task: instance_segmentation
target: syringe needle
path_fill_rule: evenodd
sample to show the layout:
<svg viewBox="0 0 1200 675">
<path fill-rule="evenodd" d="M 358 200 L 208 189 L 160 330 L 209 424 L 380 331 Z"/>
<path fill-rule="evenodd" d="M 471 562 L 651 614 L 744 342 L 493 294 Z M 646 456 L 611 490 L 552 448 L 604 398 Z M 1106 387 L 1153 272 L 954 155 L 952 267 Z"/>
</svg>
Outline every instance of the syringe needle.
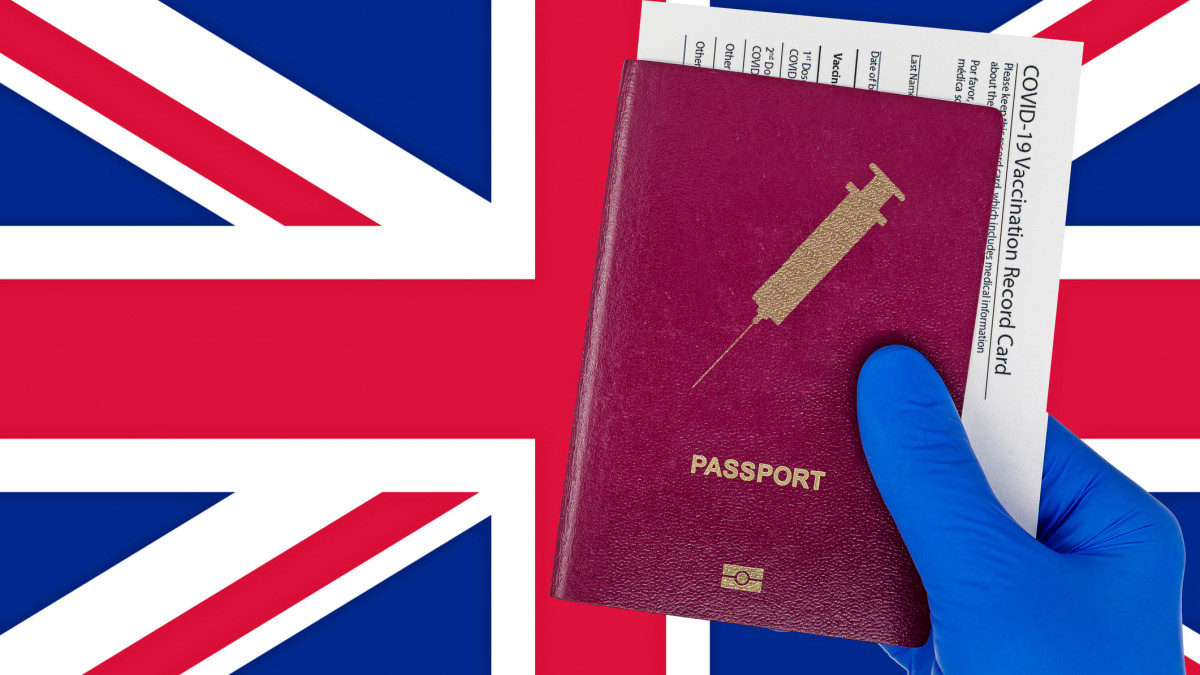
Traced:
<svg viewBox="0 0 1200 675">
<path fill-rule="evenodd" d="M 700 377 L 692 386 L 693 389 L 701 382 L 708 373 L 712 371 L 715 367 L 749 331 L 753 326 L 761 320 L 762 316 L 757 316 L 754 320 L 716 360 Z"/>
</svg>

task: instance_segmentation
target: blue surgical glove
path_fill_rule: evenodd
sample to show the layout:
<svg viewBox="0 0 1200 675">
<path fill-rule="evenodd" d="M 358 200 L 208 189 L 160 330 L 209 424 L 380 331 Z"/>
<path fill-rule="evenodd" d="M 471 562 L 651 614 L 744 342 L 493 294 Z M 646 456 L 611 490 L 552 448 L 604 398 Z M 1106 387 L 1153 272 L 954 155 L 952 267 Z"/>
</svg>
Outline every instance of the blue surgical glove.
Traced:
<svg viewBox="0 0 1200 675">
<path fill-rule="evenodd" d="M 927 590 L 932 622 L 931 638 L 920 648 L 884 647 L 892 658 L 914 675 L 1039 674 L 1182 674 L 1181 597 L 1184 551 L 1179 525 L 1165 507 L 1096 454 L 1055 419 L 1049 419 L 1036 540 L 1011 519 L 989 488 L 944 383 L 923 356 L 909 348 L 893 346 L 878 350 L 865 363 L 858 381 L 859 430 L 870 467 Z"/>
</svg>

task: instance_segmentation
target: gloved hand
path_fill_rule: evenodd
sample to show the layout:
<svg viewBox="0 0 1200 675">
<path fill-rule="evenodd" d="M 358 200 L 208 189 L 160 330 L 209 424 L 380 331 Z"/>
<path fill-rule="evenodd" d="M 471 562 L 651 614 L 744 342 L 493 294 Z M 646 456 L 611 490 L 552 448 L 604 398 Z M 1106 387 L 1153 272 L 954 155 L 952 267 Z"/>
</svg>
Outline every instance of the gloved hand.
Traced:
<svg viewBox="0 0 1200 675">
<path fill-rule="evenodd" d="M 989 487 L 967 439 L 957 411 L 940 377 L 919 352 L 893 345 L 876 351 L 863 366 L 858 383 L 859 428 L 870 468 L 926 587 L 932 618 L 931 638 L 921 648 L 884 647 L 890 656 L 914 675 L 1039 674 L 1182 674 L 1181 599 L 1184 551 L 1180 527 L 1167 509 L 1095 453 L 1053 418 L 1049 419 L 1036 541 L 1008 516 Z"/>
</svg>

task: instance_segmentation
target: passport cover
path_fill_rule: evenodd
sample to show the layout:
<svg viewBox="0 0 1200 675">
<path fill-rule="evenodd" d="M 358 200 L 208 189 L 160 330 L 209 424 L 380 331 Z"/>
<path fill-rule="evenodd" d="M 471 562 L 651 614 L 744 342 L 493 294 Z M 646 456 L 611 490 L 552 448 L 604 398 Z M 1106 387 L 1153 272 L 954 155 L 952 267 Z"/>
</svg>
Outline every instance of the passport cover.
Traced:
<svg viewBox="0 0 1200 675">
<path fill-rule="evenodd" d="M 857 372 L 877 347 L 904 343 L 924 353 L 942 376 L 961 412 L 984 261 L 1002 130 L 1002 116 L 991 108 L 654 62 L 626 62 L 621 88 L 552 584 L 553 596 L 573 601 L 907 646 L 923 645 L 929 632 L 928 606 L 920 579 L 872 479 L 858 436 L 855 402 Z"/>
</svg>

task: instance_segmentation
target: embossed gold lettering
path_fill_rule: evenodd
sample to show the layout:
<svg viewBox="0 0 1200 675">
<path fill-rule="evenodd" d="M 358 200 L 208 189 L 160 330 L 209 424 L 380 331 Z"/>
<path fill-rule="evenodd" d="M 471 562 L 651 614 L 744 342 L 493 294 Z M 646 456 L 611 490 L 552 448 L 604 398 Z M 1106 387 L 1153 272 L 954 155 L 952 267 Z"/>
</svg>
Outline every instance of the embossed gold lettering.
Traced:
<svg viewBox="0 0 1200 675">
<path fill-rule="evenodd" d="M 821 480 L 828 472 L 753 461 L 743 461 L 733 458 L 722 460 L 717 457 L 700 454 L 693 454 L 690 464 L 690 473 L 707 477 L 711 475 L 726 479 L 740 479 L 745 482 L 763 483 L 765 478 L 771 478 L 766 483 L 784 487 L 800 488 L 804 490 L 817 491 L 821 490 Z"/>
<path fill-rule="evenodd" d="M 776 468 L 773 474 L 773 479 L 777 485 L 785 486 L 790 482 L 791 478 L 792 470 L 784 465 Z M 781 478 L 781 473 L 783 474 L 782 479 Z"/>
<path fill-rule="evenodd" d="M 717 457 L 713 457 L 710 461 L 707 468 L 705 470 L 704 475 L 709 475 L 710 473 L 720 475 L 720 465 L 719 461 Z"/>
<path fill-rule="evenodd" d="M 726 478 L 735 478 L 738 472 L 738 461 L 735 459 L 727 459 L 724 464 L 725 470 L 722 475 Z"/>
<path fill-rule="evenodd" d="M 746 461 L 741 463 L 741 472 L 740 476 L 743 481 L 751 481 L 754 476 L 755 463 Z"/>
<path fill-rule="evenodd" d="M 767 463 L 761 463 L 758 465 L 757 478 L 757 482 L 761 483 L 764 476 L 770 476 L 775 468 L 772 465 Z"/>
</svg>

